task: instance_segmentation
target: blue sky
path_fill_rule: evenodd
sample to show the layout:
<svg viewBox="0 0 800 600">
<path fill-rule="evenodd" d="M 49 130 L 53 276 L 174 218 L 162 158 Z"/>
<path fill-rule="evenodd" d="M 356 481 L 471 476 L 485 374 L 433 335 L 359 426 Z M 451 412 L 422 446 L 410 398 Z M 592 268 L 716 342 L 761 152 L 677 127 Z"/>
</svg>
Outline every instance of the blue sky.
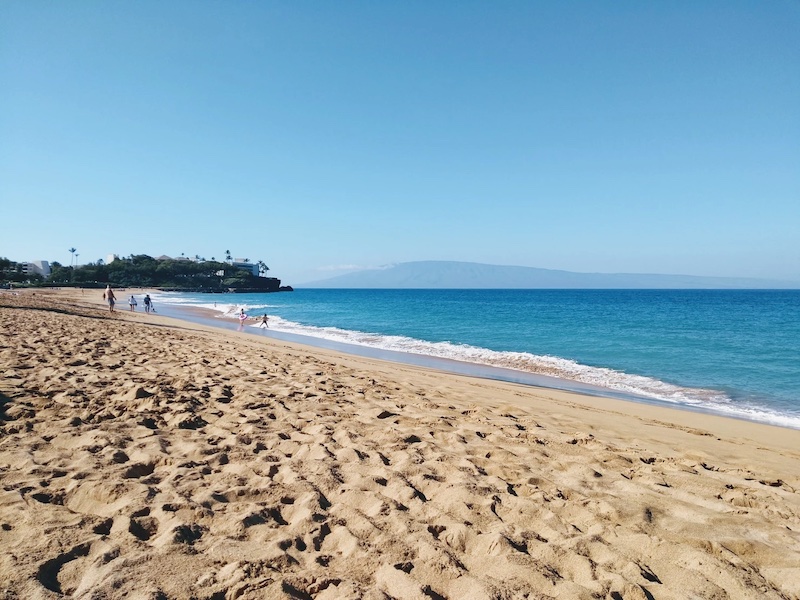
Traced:
<svg viewBox="0 0 800 600">
<path fill-rule="evenodd" d="M 635 272 L 800 279 L 800 3 L 794 0 L 701 2 L 588 1 L 584 2 L 255 2 L 132 2 L 5 0 L 0 8 L 0 255 L 19 261 L 42 259 L 70 264 L 69 247 L 77 248 L 80 264 L 115 254 L 234 256 L 265 261 L 286 284 L 298 284 L 355 269 L 416 260 L 454 260 L 594 272 Z"/>
</svg>

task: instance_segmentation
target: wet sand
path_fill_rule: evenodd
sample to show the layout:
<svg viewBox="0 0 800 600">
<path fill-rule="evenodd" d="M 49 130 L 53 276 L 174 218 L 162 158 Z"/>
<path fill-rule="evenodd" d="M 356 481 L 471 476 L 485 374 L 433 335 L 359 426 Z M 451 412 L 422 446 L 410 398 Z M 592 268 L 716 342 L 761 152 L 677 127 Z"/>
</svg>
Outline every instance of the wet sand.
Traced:
<svg viewBox="0 0 800 600">
<path fill-rule="evenodd" d="M 128 309 L 123 291 L 113 316 L 102 303 L 101 291 L 0 294 L 0 598 L 450 598 L 800 598 L 800 432 L 714 416 L 457 375 L 184 322 Z"/>
</svg>

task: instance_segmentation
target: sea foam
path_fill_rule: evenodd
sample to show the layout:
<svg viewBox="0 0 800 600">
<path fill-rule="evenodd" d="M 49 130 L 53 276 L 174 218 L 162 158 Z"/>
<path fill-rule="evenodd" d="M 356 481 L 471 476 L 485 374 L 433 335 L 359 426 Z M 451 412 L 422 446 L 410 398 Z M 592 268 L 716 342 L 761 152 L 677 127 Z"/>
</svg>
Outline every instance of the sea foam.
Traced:
<svg viewBox="0 0 800 600">
<path fill-rule="evenodd" d="M 762 407 L 733 403 L 728 396 L 717 390 L 677 386 L 654 378 L 630 374 L 608 368 L 588 366 L 565 358 L 521 352 L 503 352 L 462 344 L 455 344 L 448 342 L 432 342 L 401 336 L 394 336 L 328 327 L 307 326 L 271 315 L 269 328 L 278 331 L 336 342 L 386 350 L 434 357 L 495 367 L 574 381 L 647 399 L 724 414 L 729 416 L 800 429 L 800 419 L 774 412 Z M 237 308 L 231 315 L 237 314 Z"/>
<path fill-rule="evenodd" d="M 787 415 L 763 406 L 734 401 L 720 390 L 685 387 L 673 384 L 654 378 L 603 367 L 585 365 L 569 359 L 547 355 L 537 355 L 525 352 L 498 351 L 469 345 L 447 342 L 432 342 L 403 336 L 389 335 L 330 327 L 305 325 L 270 314 L 269 321 L 271 330 L 338 343 L 438 358 L 505 369 L 577 382 L 643 399 L 680 406 L 747 420 L 800 429 L 800 416 Z M 198 302 L 175 295 L 160 295 L 159 300 L 171 304 L 205 308 L 216 312 L 219 318 L 236 319 L 242 310 L 254 320 L 248 326 L 259 327 L 258 317 L 271 307 L 266 303 L 224 303 Z"/>
</svg>

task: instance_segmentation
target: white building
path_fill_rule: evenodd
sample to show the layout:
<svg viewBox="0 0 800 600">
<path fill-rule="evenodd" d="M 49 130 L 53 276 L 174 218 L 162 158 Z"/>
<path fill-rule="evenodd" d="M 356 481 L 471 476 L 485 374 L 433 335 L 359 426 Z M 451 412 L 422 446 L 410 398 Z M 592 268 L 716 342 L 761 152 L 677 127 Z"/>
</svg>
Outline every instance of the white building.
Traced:
<svg viewBox="0 0 800 600">
<path fill-rule="evenodd" d="M 48 261 L 41 260 L 26 262 L 22 263 L 22 272 L 29 275 L 36 274 L 45 278 L 49 277 L 51 273 L 51 269 Z"/>
<path fill-rule="evenodd" d="M 229 263 L 234 267 L 238 269 L 250 271 L 253 276 L 259 276 L 259 267 L 257 263 L 247 262 L 242 258 L 236 258 Z"/>
</svg>

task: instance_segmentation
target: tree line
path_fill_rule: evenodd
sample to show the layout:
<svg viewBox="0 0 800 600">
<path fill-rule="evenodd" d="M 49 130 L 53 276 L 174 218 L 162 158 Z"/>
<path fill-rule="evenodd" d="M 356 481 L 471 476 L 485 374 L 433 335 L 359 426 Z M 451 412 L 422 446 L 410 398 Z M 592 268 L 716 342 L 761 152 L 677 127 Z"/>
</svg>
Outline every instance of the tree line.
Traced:
<svg viewBox="0 0 800 600">
<path fill-rule="evenodd" d="M 255 276 L 249 270 L 237 268 L 227 262 L 176 260 L 170 259 L 158 260 L 147 255 L 132 255 L 126 258 L 118 258 L 107 264 L 102 261 L 79 266 L 66 266 L 56 262 L 51 263 L 51 274 L 46 280 L 38 274 L 24 274 L 21 263 L 16 263 L 6 258 L 0 258 L 0 282 L 31 285 L 101 287 L 153 287 L 180 290 L 213 291 L 225 291 L 230 288 L 238 288 L 271 290 L 279 285 L 279 281 L 274 278 Z M 262 273 L 267 271 L 262 267 Z"/>
</svg>

